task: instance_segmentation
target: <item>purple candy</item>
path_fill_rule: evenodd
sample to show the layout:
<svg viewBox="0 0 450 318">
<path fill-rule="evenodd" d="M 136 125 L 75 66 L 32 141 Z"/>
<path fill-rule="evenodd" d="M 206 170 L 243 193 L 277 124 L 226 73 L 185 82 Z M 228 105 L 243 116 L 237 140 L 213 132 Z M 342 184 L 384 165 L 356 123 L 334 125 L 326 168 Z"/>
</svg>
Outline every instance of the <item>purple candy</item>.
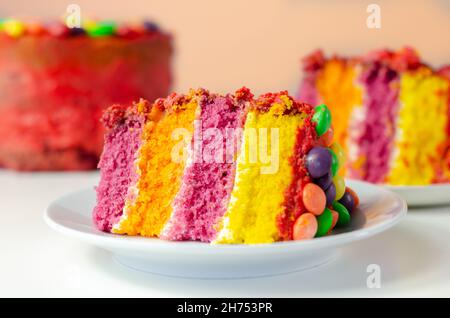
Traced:
<svg viewBox="0 0 450 318">
<path fill-rule="evenodd" d="M 319 178 L 330 172 L 332 160 L 332 156 L 328 148 L 322 147 L 314 147 L 309 152 L 306 157 L 306 167 L 308 171 L 312 178 Z"/>
<path fill-rule="evenodd" d="M 326 200 L 326 206 L 330 206 L 334 200 L 336 196 L 336 189 L 334 184 L 332 183 L 325 192 Z"/>
<path fill-rule="evenodd" d="M 347 192 L 345 192 L 343 196 L 338 202 L 342 204 L 350 213 L 353 211 L 355 203 L 354 200 L 353 196 L 351 195 Z"/>
<path fill-rule="evenodd" d="M 317 185 L 324 190 L 328 189 L 328 188 L 332 183 L 332 175 L 331 173 L 327 173 L 327 174 L 319 178 L 313 180 L 316 185 Z"/>
<path fill-rule="evenodd" d="M 143 25 L 146 30 L 151 32 L 158 31 L 158 26 L 153 22 L 149 21 L 145 21 L 144 20 Z"/>
<path fill-rule="evenodd" d="M 80 36 L 85 34 L 86 33 L 84 29 L 83 28 L 75 27 L 74 28 L 70 28 L 69 31 L 70 36 Z"/>
</svg>

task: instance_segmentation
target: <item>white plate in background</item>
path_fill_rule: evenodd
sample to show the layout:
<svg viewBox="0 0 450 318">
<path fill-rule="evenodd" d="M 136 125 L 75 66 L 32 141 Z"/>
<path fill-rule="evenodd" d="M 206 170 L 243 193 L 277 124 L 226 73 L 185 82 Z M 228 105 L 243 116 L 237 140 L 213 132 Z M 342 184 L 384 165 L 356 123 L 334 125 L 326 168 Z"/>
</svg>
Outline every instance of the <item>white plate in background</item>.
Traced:
<svg viewBox="0 0 450 318">
<path fill-rule="evenodd" d="M 450 183 L 444 183 L 440 184 L 436 184 L 419 186 L 400 186 L 386 185 L 386 188 L 396 193 L 406 200 L 409 207 L 428 206 L 450 204 Z"/>
<path fill-rule="evenodd" d="M 333 231 L 331 235 L 306 241 L 296 241 L 251 245 L 214 245 L 198 242 L 173 242 L 150 238 L 125 236 L 106 233 L 97 230 L 92 223 L 91 213 L 95 203 L 95 193 L 93 189 L 86 189 L 63 196 L 50 204 L 45 213 L 45 221 L 52 228 L 62 234 L 110 251 L 119 263 L 138 270 L 159 274 L 180 277 L 203 278 L 246 278 L 282 274 L 311 268 L 326 263 L 334 258 L 340 247 L 367 238 L 384 231 L 396 224 L 406 213 L 407 209 L 405 201 L 395 194 L 382 187 L 359 181 L 348 181 L 348 185 L 358 193 L 361 202 L 359 208 L 353 212 L 351 223 L 345 228 Z"/>
</svg>

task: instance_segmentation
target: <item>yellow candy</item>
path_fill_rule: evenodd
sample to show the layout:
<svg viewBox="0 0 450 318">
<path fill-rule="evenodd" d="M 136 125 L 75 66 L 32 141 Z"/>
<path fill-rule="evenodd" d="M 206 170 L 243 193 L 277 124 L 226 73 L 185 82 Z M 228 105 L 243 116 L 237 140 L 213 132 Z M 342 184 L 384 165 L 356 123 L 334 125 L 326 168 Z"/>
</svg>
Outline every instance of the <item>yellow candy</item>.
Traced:
<svg viewBox="0 0 450 318">
<path fill-rule="evenodd" d="M 343 149 L 340 145 L 339 143 L 335 142 L 330 147 L 336 155 L 337 156 L 339 165 L 337 166 L 340 168 L 344 165 L 345 161 L 345 154 Z"/>
<path fill-rule="evenodd" d="M 16 38 L 21 36 L 25 32 L 25 28 L 24 24 L 17 20 L 8 20 L 3 23 L 3 27 L 2 28 L 5 33 L 10 36 Z"/>
<path fill-rule="evenodd" d="M 96 20 L 86 18 L 82 20 L 82 28 L 86 30 L 91 28 L 95 27 L 97 23 Z"/>
<path fill-rule="evenodd" d="M 341 176 L 337 175 L 333 177 L 333 182 L 335 186 L 336 190 L 336 195 L 335 199 L 336 201 L 342 198 L 345 192 L 345 182 L 343 178 Z"/>
</svg>

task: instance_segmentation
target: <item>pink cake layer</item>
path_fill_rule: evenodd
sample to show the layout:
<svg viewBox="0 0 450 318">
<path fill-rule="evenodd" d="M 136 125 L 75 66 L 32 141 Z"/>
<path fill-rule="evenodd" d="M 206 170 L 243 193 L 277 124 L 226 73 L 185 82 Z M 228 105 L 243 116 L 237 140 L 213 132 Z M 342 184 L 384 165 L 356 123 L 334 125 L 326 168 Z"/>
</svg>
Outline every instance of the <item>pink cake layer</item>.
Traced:
<svg viewBox="0 0 450 318">
<path fill-rule="evenodd" d="M 348 175 L 353 178 L 362 179 L 372 182 L 382 182 L 388 172 L 396 126 L 395 121 L 398 110 L 399 77 L 397 71 L 417 68 L 417 59 L 411 51 L 406 49 L 401 57 L 391 56 L 385 50 L 373 52 L 363 59 L 352 59 L 364 66 L 357 80 L 364 89 L 364 105 L 365 119 L 353 130 L 358 132 L 348 142 L 357 145 L 357 156 L 364 159 L 361 168 L 349 167 Z M 321 103 L 320 96 L 316 86 L 318 77 L 325 63 L 325 58 L 319 50 L 304 58 L 303 62 L 305 75 L 299 90 L 299 98 L 313 105 Z"/>
<path fill-rule="evenodd" d="M 351 175 L 355 172 L 349 171 L 351 176 L 361 178 L 373 183 L 383 182 L 385 177 L 389 170 L 390 156 L 392 152 L 393 142 L 396 131 L 396 115 L 398 111 L 399 77 L 397 72 L 386 66 L 375 63 L 364 69 L 360 76 L 359 80 L 365 88 L 364 103 L 366 110 L 366 116 L 361 128 L 361 132 L 356 141 L 358 146 L 359 155 L 364 158 L 363 170 L 365 175 Z"/>
<path fill-rule="evenodd" d="M 110 232 L 114 224 L 119 221 L 122 214 L 129 187 L 137 181 L 137 177 L 134 165 L 135 157 L 140 144 L 140 139 L 144 120 L 143 116 L 135 114 L 125 114 L 125 109 L 119 105 L 108 109 L 103 118 L 104 123 L 108 130 L 105 136 L 104 149 L 98 166 L 101 172 L 101 177 L 99 185 L 96 189 L 97 195 L 97 204 L 94 209 L 93 218 L 94 223 L 99 230 Z"/>
<path fill-rule="evenodd" d="M 324 57 L 320 50 L 315 52 L 303 59 L 304 78 L 299 89 L 298 95 L 302 101 L 303 101 L 314 106 L 318 105 L 320 103 L 320 99 L 318 91 L 316 89 L 316 81 L 322 67 L 325 62 Z"/>
<path fill-rule="evenodd" d="M 202 147 L 192 145 L 194 150 L 195 160 L 185 170 L 181 188 L 174 201 L 173 206 L 174 210 L 171 218 L 160 238 L 171 240 L 197 240 L 209 242 L 215 238 L 216 232 L 215 226 L 219 219 L 226 211 L 234 181 L 235 169 L 235 161 L 226 157 L 226 139 L 234 137 L 239 140 L 235 134 L 228 135 L 231 129 L 242 128 L 244 123 L 244 114 L 245 110 L 244 103 L 236 103 L 232 96 L 212 96 L 204 96 L 200 102 L 200 120 L 197 124 L 195 136 L 199 139 L 201 131 Z M 210 135 L 211 129 L 217 130 L 223 138 L 218 138 Z M 214 159 L 217 154 L 221 154 L 220 161 Z"/>
</svg>

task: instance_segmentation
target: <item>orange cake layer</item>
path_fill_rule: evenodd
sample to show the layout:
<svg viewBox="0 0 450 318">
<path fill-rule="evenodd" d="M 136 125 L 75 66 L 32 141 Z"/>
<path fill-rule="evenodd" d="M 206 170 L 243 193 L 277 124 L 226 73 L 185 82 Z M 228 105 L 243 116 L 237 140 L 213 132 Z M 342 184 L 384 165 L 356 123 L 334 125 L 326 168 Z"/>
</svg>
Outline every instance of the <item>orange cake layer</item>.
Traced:
<svg viewBox="0 0 450 318">
<path fill-rule="evenodd" d="M 184 128 L 192 134 L 194 127 L 194 123 L 198 102 L 198 92 L 192 91 L 189 96 L 181 98 L 175 103 L 171 103 L 173 99 L 178 99 L 177 95 L 172 95 L 166 100 L 159 100 L 154 110 L 155 118 L 146 123 L 143 133 L 143 144 L 139 150 L 138 168 L 139 180 L 136 186 L 137 192 L 136 199 L 132 202 L 126 202 L 123 219 L 113 230 L 115 233 L 147 236 L 158 236 L 166 223 L 172 212 L 171 202 L 179 190 L 184 169 L 186 157 L 178 161 L 172 160 L 172 150 L 181 142 L 172 137 L 173 130 Z"/>
</svg>

